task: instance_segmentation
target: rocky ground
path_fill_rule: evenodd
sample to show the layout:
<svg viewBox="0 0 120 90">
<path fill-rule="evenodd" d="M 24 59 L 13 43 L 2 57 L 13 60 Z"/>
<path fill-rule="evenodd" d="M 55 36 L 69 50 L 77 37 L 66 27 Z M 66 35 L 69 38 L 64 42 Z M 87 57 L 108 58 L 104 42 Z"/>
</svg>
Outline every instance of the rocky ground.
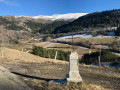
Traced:
<svg viewBox="0 0 120 90">
<path fill-rule="evenodd" d="M 33 90 L 31 89 L 22 81 L 17 78 L 16 75 L 12 74 L 9 70 L 1 66 L 0 67 L 0 90 Z"/>
<path fill-rule="evenodd" d="M 56 90 L 54 89 L 62 90 L 66 90 L 68 89 L 73 90 L 77 89 L 82 90 L 119 90 L 120 88 L 120 78 L 114 78 L 106 77 L 94 74 L 92 74 L 85 72 L 80 72 L 81 76 L 83 80 L 83 83 L 73 84 L 75 83 L 66 83 L 65 77 L 66 79 L 66 74 L 68 74 L 69 67 L 68 64 L 58 64 L 50 62 L 39 63 L 37 62 L 22 62 L 15 60 L 17 61 L 0 61 L 0 66 L 2 66 L 10 70 L 12 74 L 16 75 L 22 82 L 26 83 L 26 85 L 35 90 Z M 6 90 L 5 88 L 4 90 Z"/>
</svg>

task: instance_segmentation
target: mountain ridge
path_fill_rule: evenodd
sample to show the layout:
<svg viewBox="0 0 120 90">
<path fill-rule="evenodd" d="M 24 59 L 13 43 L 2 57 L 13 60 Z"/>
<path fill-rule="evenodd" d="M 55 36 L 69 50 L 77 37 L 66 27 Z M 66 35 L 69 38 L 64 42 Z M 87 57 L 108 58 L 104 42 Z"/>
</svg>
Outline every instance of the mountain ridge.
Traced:
<svg viewBox="0 0 120 90">
<path fill-rule="evenodd" d="M 120 9 L 116 9 L 112 10 L 109 10 L 100 12 L 96 12 L 85 15 L 80 17 L 72 22 L 69 23 L 61 26 L 61 27 L 56 28 L 54 32 L 52 33 L 63 33 L 74 32 L 78 32 L 83 30 L 87 31 L 85 30 L 93 30 L 101 28 L 102 29 L 109 27 L 116 27 L 120 26 Z"/>
<path fill-rule="evenodd" d="M 0 16 L 0 29 L 3 28 L 7 29 L 8 30 L 18 30 L 29 31 L 33 33 L 39 33 L 37 32 L 44 34 L 51 34 L 64 33 L 73 32 L 86 31 L 95 31 L 96 29 L 103 30 L 105 28 L 112 27 L 116 27 L 120 26 L 120 9 L 115 9 L 113 10 L 104 11 L 100 12 L 86 13 L 78 13 L 60 14 L 55 14 L 51 16 L 39 15 L 41 16 Z"/>
<path fill-rule="evenodd" d="M 53 21 L 62 19 L 67 20 L 72 19 L 76 19 L 89 13 L 68 13 L 66 14 L 54 14 L 50 16 L 46 15 L 42 15 L 34 16 L 16 16 L 16 18 L 25 17 L 27 17 L 35 19 L 45 19 L 52 20 Z"/>
<path fill-rule="evenodd" d="M 66 24 L 69 22 L 70 22 L 76 19 L 81 16 L 86 15 L 86 13 L 70 13 L 68 14 L 55 14 L 51 16 L 39 15 L 41 16 L 18 16 L 12 15 L 0 16 L 0 29 L 12 30 L 16 30 L 21 31 L 19 30 L 26 31 L 35 32 L 40 31 L 38 32 L 44 33 L 44 28 L 48 30 L 45 30 L 46 33 L 49 33 L 54 31 L 54 28 L 60 27 L 61 25 Z M 48 27 L 50 28 L 47 28 Z"/>
</svg>

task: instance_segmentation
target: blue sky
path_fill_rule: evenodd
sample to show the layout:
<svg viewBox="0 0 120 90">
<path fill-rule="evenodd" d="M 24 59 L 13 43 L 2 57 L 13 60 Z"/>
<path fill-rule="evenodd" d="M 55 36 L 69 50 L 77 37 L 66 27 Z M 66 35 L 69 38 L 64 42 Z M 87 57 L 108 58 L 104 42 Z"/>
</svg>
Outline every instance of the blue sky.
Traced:
<svg viewBox="0 0 120 90">
<path fill-rule="evenodd" d="M 102 11 L 116 9 L 120 9 L 120 0 L 0 0 L 0 16 L 5 15 L 18 15 L 16 16 L 24 15 L 29 16 L 46 15 L 58 14 L 75 13 L 90 13 L 98 11 Z"/>
</svg>

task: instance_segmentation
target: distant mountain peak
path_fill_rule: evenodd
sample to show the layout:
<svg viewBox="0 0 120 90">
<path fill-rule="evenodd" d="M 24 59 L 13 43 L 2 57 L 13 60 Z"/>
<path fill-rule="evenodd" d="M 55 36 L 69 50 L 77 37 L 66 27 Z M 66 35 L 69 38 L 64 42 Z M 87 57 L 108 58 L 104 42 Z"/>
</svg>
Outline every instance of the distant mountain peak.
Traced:
<svg viewBox="0 0 120 90">
<path fill-rule="evenodd" d="M 55 14 L 51 16 L 41 15 L 37 16 L 33 16 L 32 18 L 37 19 L 48 19 L 53 21 L 56 20 L 65 19 L 63 20 L 76 19 L 89 13 L 69 13 L 67 14 Z"/>
<path fill-rule="evenodd" d="M 8 15 L 2 17 L 8 17 L 21 18 L 28 18 L 29 20 L 29 18 L 33 19 L 37 19 L 35 20 L 40 19 L 49 20 L 53 21 L 58 20 L 63 20 L 67 21 L 68 20 L 74 20 L 78 18 L 87 14 L 89 13 L 69 13 L 67 14 L 54 14 L 50 16 L 44 15 L 32 16 L 28 16 L 22 15 L 22 16 Z"/>
</svg>

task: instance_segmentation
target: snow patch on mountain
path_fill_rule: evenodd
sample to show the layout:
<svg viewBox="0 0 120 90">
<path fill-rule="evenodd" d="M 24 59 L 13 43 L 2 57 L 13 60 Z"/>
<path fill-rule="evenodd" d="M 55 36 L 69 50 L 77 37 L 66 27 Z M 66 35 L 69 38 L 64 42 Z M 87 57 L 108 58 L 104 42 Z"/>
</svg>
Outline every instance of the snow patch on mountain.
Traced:
<svg viewBox="0 0 120 90">
<path fill-rule="evenodd" d="M 15 18 L 28 18 L 39 19 L 52 20 L 52 21 L 59 20 L 67 20 L 76 19 L 89 13 L 69 13 L 67 14 L 55 14 L 51 16 L 44 15 L 34 16 L 15 16 Z"/>
<path fill-rule="evenodd" d="M 63 19 L 63 20 L 76 19 L 89 13 L 69 13 L 67 14 L 56 14 L 51 16 L 41 15 L 37 16 L 33 16 L 32 18 L 37 19 L 48 19 L 54 21 L 54 20 L 58 20 Z"/>
</svg>

